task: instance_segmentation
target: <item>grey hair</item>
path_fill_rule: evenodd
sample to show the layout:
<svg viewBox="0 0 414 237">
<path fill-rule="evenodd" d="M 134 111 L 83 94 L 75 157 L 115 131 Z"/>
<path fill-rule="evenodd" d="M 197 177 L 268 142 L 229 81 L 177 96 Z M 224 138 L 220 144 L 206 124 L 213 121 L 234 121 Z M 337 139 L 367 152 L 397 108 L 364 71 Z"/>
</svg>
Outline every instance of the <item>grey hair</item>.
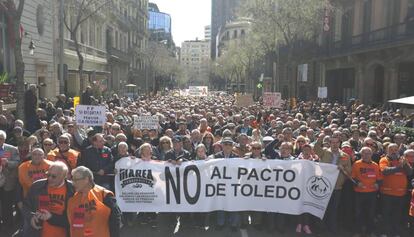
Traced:
<svg viewBox="0 0 414 237">
<path fill-rule="evenodd" d="M 56 161 L 54 162 L 50 165 L 49 170 L 56 167 L 57 168 L 62 172 L 65 178 L 66 178 L 69 170 L 68 171 L 68 167 L 64 162 L 60 161 Z"/>
<path fill-rule="evenodd" d="M 71 173 L 73 178 L 75 175 L 76 174 L 81 174 L 79 175 L 83 178 L 88 178 L 91 183 L 94 183 L 94 176 L 91 170 L 88 168 L 84 166 L 80 166 L 72 170 L 73 171 Z"/>
<path fill-rule="evenodd" d="M 414 149 L 406 149 L 408 150 L 404 151 L 404 156 L 410 153 L 414 153 Z"/>
<path fill-rule="evenodd" d="M 128 144 L 125 142 L 121 142 L 118 144 L 118 148 L 122 146 L 125 146 L 128 150 Z"/>
<path fill-rule="evenodd" d="M 5 141 L 7 139 L 7 135 L 5 131 L 1 130 L 0 131 L 0 137 L 2 137 Z"/>
</svg>

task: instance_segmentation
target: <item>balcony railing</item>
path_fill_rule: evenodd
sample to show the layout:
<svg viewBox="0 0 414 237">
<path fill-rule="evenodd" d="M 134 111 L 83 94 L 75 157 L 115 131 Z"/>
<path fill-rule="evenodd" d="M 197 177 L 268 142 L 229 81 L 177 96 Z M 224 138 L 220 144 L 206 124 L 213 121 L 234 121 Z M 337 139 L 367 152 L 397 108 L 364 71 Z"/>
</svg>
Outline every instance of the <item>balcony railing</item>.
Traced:
<svg viewBox="0 0 414 237">
<path fill-rule="evenodd" d="M 85 54 L 92 55 L 96 57 L 106 58 L 107 56 L 106 52 L 102 50 L 80 43 L 79 42 L 80 50 L 81 52 Z M 74 41 L 67 39 L 65 39 L 65 48 L 67 48 L 74 51 L 76 50 Z"/>
<path fill-rule="evenodd" d="M 414 20 L 394 25 L 384 28 L 354 36 L 330 43 L 322 45 L 319 50 L 319 54 L 326 57 L 344 55 L 359 51 L 388 47 L 400 44 L 405 42 L 414 40 Z"/>
<path fill-rule="evenodd" d="M 129 54 L 128 52 L 124 52 L 118 49 L 112 47 L 108 47 L 108 53 L 110 56 L 112 58 L 118 61 L 121 61 L 129 63 L 130 59 Z"/>
</svg>

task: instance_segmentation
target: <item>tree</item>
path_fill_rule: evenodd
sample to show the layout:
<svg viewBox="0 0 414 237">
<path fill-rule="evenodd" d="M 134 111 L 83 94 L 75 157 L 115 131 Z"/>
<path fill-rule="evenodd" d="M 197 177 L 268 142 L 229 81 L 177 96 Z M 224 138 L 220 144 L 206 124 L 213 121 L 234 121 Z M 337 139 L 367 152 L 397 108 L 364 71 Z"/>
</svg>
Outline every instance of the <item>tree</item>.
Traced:
<svg viewBox="0 0 414 237">
<path fill-rule="evenodd" d="M 64 16 L 64 24 L 70 34 L 70 38 L 73 40 L 76 52 L 78 57 L 79 63 L 78 68 L 81 88 L 79 89 L 83 92 L 83 73 L 84 57 L 81 52 L 78 37 L 78 31 L 82 24 L 84 24 L 88 19 L 92 17 L 110 3 L 113 1 L 111 0 L 64 0 L 65 7 Z"/>
<path fill-rule="evenodd" d="M 252 18 L 252 31 L 260 40 L 267 52 L 278 56 L 280 60 L 279 48 L 285 48 L 287 52 L 286 62 L 288 71 L 289 72 L 294 63 L 295 55 L 299 59 L 304 56 L 301 51 L 294 55 L 295 45 L 299 42 L 311 41 L 315 42 L 317 37 L 322 29 L 323 16 L 326 10 L 332 10 L 332 6 L 329 1 L 325 0 L 245 0 L 239 12 Z"/>
<path fill-rule="evenodd" d="M 17 117 L 23 120 L 24 116 L 24 95 L 25 91 L 24 80 L 25 65 L 23 59 L 21 47 L 22 43 L 21 28 L 21 19 L 25 2 L 25 0 L 17 0 L 19 1 L 11 0 L 0 0 L 0 7 L 5 10 L 6 15 L 12 20 L 12 29 L 14 42 L 13 43 L 14 48 L 13 48 L 15 60 L 16 72 L 16 91 L 17 103 L 16 107 L 17 111 Z M 18 3 L 16 6 L 16 1 Z"/>
<path fill-rule="evenodd" d="M 151 87 L 154 94 L 156 94 L 160 88 L 162 78 L 170 77 L 176 74 L 180 71 L 179 65 L 177 60 L 169 49 L 167 49 L 166 45 L 151 40 L 148 44 L 147 48 L 140 53 L 146 60 L 148 67 L 150 72 L 146 79 L 146 91 L 149 92 Z M 152 77 L 152 83 L 147 81 Z"/>
<path fill-rule="evenodd" d="M 257 36 L 255 34 L 251 34 L 249 29 L 247 35 L 243 38 L 235 40 L 231 40 L 224 45 L 222 49 L 222 54 L 213 65 L 212 70 L 212 74 L 222 78 L 225 78 L 226 82 L 233 81 L 238 85 L 243 82 L 249 85 L 252 90 L 255 79 L 254 72 L 260 69 L 256 65 L 263 60 L 264 52 L 263 45 L 257 40 Z"/>
</svg>

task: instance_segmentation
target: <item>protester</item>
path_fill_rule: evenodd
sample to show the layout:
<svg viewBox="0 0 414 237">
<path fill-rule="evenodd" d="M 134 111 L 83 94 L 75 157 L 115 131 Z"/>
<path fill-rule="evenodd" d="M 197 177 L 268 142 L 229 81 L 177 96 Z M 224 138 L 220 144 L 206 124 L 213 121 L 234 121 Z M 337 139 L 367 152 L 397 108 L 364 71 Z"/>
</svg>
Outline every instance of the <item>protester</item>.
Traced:
<svg viewBox="0 0 414 237">
<path fill-rule="evenodd" d="M 32 237 L 56 237 L 54 236 L 64 237 L 69 236 L 68 234 L 69 228 L 66 214 L 69 198 L 73 197 L 74 191 L 73 184 L 66 180 L 68 169 L 67 165 L 62 162 L 58 161 L 52 163 L 48 169 L 47 174 L 47 179 L 42 179 L 35 182 L 33 184 L 30 188 L 24 201 L 23 209 L 24 221 L 23 236 Z"/>
<path fill-rule="evenodd" d="M 72 176 L 73 184 L 75 188 L 75 195 L 69 199 L 67 210 L 67 218 L 69 223 L 70 233 L 70 237 L 96 236 L 103 237 L 120 237 L 121 212 L 117 204 L 113 193 L 105 188 L 94 183 L 94 176 L 91 170 L 84 166 L 80 166 L 72 170 Z"/>
<path fill-rule="evenodd" d="M 14 200 L 18 179 L 17 170 L 20 160 L 17 148 L 11 145 L 5 143 L 7 136 L 6 132 L 0 129 L 0 149 L 1 173 L 4 180 L 3 184 L 0 188 L 0 197 L 2 217 L 2 221 L 4 226 L 9 230 L 14 225 L 13 216 L 13 210 Z"/>
<path fill-rule="evenodd" d="M 413 171 L 406 158 L 399 155 L 399 147 L 395 142 L 388 145 L 386 156 L 380 159 L 380 168 L 384 177 L 382 186 L 381 187 L 382 201 L 381 205 L 384 219 L 383 232 L 386 235 L 396 236 L 402 234 L 401 226 L 403 205 L 404 203 L 404 196 L 406 195 L 408 182 L 407 180 L 407 176 L 411 175 Z"/>
<path fill-rule="evenodd" d="M 370 235 L 374 234 L 374 224 L 377 193 L 382 182 L 382 176 L 378 164 L 372 161 L 372 150 L 368 147 L 363 147 L 360 152 L 361 156 L 361 159 L 355 162 L 352 167 L 352 181 L 354 182 L 355 200 L 355 211 L 356 233 L 360 235 Z"/>
<path fill-rule="evenodd" d="M 110 189 L 112 181 L 112 177 L 108 175 L 113 174 L 114 166 L 113 159 L 111 151 L 108 147 L 104 146 L 105 141 L 103 135 L 98 133 L 93 136 L 91 140 L 92 140 L 92 146 L 89 146 L 85 151 L 81 153 L 80 157 L 77 162 L 77 166 L 85 166 L 91 170 L 94 174 L 95 178 L 94 182 L 99 185 L 108 189 Z"/>
<path fill-rule="evenodd" d="M 59 137 L 57 141 L 58 145 L 58 147 L 47 154 L 47 159 L 51 161 L 60 161 L 66 164 L 68 167 L 70 173 L 72 169 L 76 168 L 78 156 L 79 156 L 79 152 L 73 149 L 70 149 L 70 144 L 71 144 L 69 136 L 64 134 Z M 71 176 L 69 172 L 67 179 L 71 179 Z"/>
</svg>

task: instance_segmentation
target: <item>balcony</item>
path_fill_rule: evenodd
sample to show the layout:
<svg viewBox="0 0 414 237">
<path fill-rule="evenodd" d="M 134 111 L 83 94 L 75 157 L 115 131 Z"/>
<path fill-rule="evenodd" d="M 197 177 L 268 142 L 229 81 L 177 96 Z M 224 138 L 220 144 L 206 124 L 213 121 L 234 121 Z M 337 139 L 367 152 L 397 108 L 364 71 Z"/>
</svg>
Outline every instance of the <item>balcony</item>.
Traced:
<svg viewBox="0 0 414 237">
<path fill-rule="evenodd" d="M 343 40 L 328 43 L 320 46 L 319 51 L 319 56 L 324 57 L 330 57 L 343 56 L 356 53 L 375 50 L 386 48 L 394 47 L 405 43 L 414 42 L 414 20 L 394 25 L 384 28 L 369 32 L 343 39 Z"/>
<path fill-rule="evenodd" d="M 107 56 L 106 52 L 102 50 L 92 47 L 88 45 L 83 44 L 79 42 L 80 51 L 84 54 L 86 55 L 90 55 L 96 57 L 102 58 L 106 58 Z M 73 41 L 69 39 L 65 39 L 65 43 L 64 47 L 71 50 L 76 51 L 74 41 Z"/>
<path fill-rule="evenodd" d="M 108 51 L 109 59 L 111 60 L 118 61 L 122 62 L 127 63 L 129 64 L 130 58 L 128 53 L 112 47 L 108 47 Z"/>
</svg>

